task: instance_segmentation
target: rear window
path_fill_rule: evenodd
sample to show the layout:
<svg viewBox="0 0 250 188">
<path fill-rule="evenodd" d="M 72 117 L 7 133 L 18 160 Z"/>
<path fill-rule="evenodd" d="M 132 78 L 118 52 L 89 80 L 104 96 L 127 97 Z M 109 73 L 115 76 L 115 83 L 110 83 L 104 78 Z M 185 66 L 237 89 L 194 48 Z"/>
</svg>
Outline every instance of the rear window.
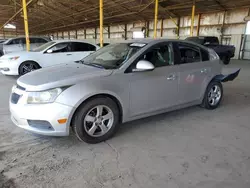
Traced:
<svg viewBox="0 0 250 188">
<path fill-rule="evenodd" d="M 204 43 L 204 37 L 189 37 L 185 40 L 197 43 L 203 45 Z"/>
</svg>

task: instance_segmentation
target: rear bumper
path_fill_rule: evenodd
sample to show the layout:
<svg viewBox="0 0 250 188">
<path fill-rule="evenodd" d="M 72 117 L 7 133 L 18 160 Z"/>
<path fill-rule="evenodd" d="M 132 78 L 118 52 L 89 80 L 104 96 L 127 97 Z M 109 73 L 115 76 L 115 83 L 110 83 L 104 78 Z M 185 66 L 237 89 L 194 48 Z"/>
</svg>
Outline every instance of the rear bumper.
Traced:
<svg viewBox="0 0 250 188">
<path fill-rule="evenodd" d="M 221 74 L 216 76 L 215 79 L 221 82 L 225 82 L 232 81 L 237 78 L 240 72 L 240 69 L 235 72 L 227 75 L 225 75 Z"/>
</svg>

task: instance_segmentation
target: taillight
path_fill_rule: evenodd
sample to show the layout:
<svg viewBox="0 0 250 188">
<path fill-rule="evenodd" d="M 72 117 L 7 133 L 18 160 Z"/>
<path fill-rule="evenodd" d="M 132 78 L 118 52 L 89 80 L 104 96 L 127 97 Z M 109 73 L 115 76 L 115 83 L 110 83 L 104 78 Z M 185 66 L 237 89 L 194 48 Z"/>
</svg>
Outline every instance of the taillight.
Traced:
<svg viewBox="0 0 250 188">
<path fill-rule="evenodd" d="M 212 49 L 209 48 L 208 50 L 209 54 L 209 57 L 210 61 L 219 60 L 220 58 L 216 52 Z"/>
</svg>

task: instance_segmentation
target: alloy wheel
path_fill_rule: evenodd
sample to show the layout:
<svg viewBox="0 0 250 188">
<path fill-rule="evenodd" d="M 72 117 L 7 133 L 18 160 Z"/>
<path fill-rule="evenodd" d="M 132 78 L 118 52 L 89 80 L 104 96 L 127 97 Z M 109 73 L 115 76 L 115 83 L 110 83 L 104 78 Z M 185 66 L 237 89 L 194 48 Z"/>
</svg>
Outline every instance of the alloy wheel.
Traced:
<svg viewBox="0 0 250 188">
<path fill-rule="evenodd" d="M 110 130 L 113 125 L 114 119 L 114 114 L 110 108 L 108 106 L 104 105 L 100 105 L 96 106 L 90 110 L 89 110 L 84 119 L 84 127 L 85 131 L 91 136 L 94 137 L 99 137 L 104 135 Z"/>
<path fill-rule="evenodd" d="M 213 106 L 217 105 L 221 98 L 221 90 L 219 86 L 218 85 L 214 85 L 210 90 L 208 94 L 208 101 L 211 106 Z"/>
</svg>

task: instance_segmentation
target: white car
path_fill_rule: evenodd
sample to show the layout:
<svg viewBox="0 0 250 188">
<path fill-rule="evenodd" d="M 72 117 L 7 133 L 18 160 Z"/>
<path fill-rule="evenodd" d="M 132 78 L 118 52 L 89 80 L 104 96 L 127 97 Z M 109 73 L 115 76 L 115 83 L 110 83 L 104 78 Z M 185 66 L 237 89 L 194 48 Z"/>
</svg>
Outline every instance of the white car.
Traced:
<svg viewBox="0 0 250 188">
<path fill-rule="evenodd" d="M 2 74 L 7 75 L 23 75 L 27 73 L 35 70 L 41 68 L 52 66 L 57 64 L 61 64 L 80 60 L 99 49 L 98 45 L 94 45 L 87 42 L 76 40 L 56 40 L 47 43 L 30 52 L 21 52 L 6 54 L 0 58 L 0 70 Z"/>
</svg>

